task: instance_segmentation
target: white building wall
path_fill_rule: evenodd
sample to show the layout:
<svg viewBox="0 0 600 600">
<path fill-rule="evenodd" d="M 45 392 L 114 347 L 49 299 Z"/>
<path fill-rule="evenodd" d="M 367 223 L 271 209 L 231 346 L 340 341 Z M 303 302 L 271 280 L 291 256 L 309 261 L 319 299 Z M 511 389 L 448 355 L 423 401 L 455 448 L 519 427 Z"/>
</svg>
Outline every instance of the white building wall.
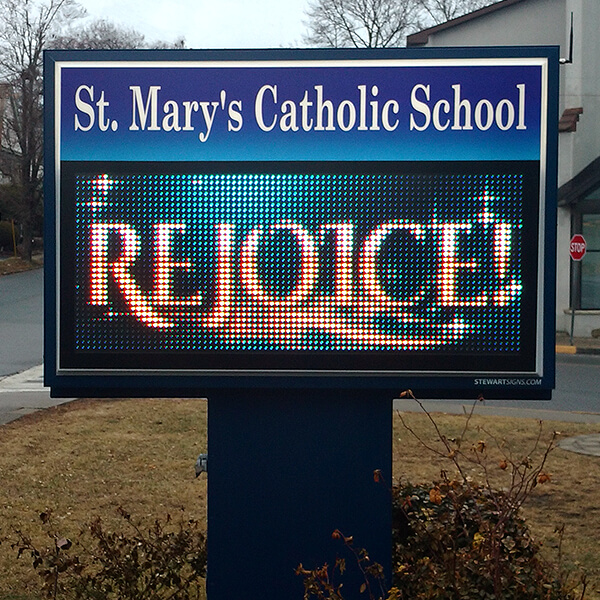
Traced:
<svg viewBox="0 0 600 600">
<path fill-rule="evenodd" d="M 560 45 L 563 56 L 565 51 L 565 0 L 528 0 L 502 9 L 437 32 L 430 36 L 427 46 L 481 46 L 514 45 Z"/>
<path fill-rule="evenodd" d="M 566 107 L 583 107 L 584 111 L 580 118 L 577 131 L 572 137 L 571 159 L 572 163 L 572 177 L 582 170 L 600 155 L 600 0 L 566 0 L 566 11 L 569 16 L 573 11 L 574 19 L 574 46 L 573 63 L 562 67 L 564 74 L 564 85 L 561 91 L 561 97 Z"/>
</svg>

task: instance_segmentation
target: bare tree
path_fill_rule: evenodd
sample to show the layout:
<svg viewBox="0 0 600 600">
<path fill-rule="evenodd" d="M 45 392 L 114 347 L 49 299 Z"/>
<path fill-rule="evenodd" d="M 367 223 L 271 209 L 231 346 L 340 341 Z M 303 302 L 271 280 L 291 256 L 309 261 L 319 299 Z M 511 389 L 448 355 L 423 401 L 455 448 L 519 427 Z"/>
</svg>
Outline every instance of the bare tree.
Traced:
<svg viewBox="0 0 600 600">
<path fill-rule="evenodd" d="M 425 27 L 446 22 L 483 7 L 499 1 L 500 0 L 420 0 Z"/>
<path fill-rule="evenodd" d="M 75 28 L 71 27 L 59 35 L 55 35 L 49 41 L 49 47 L 59 49 L 135 49 L 148 47 L 144 35 L 134 29 L 119 26 L 105 19 L 96 19 L 83 26 Z"/>
<path fill-rule="evenodd" d="M 44 48 L 87 49 L 116 49 L 148 47 L 143 35 L 132 29 L 121 28 L 105 20 L 97 20 L 77 27 L 85 15 L 85 10 L 73 0 L 0 0 L 1 19 L 0 24 L 0 119 L 0 172 L 5 182 L 0 188 L 0 203 L 22 226 L 23 241 L 22 252 L 24 258 L 31 260 L 34 231 L 41 229 L 42 218 L 43 138 L 42 61 Z"/>
<path fill-rule="evenodd" d="M 42 140 L 42 52 L 49 38 L 58 27 L 58 23 L 66 23 L 80 15 L 81 11 L 73 0 L 48 0 L 41 2 L 30 0 L 0 0 L 0 9 L 2 16 L 0 23 L 0 77 L 7 84 L 3 88 L 6 96 L 0 148 L 0 169 L 11 182 L 18 200 L 16 214 L 23 227 L 23 256 L 31 261 L 32 243 L 35 221 L 41 221 L 43 157 Z"/>
<path fill-rule="evenodd" d="M 313 0 L 306 11 L 308 32 L 304 39 L 307 45 L 325 47 L 383 47 L 405 46 L 405 36 L 417 30 L 445 22 L 500 0 Z"/>
<path fill-rule="evenodd" d="M 60 49 L 119 50 L 126 49 L 185 49 L 185 39 L 179 38 L 172 42 L 157 41 L 153 42 L 147 42 L 144 35 L 135 29 L 116 24 L 106 19 L 97 19 L 84 24 L 76 23 L 77 27 L 72 26 L 58 35 L 53 36 L 49 43 L 49 48 Z"/>
<path fill-rule="evenodd" d="M 406 35 L 416 28 L 418 21 L 418 7 L 417 0 L 315 0 L 309 4 L 307 12 L 309 32 L 305 39 L 308 45 L 326 47 L 353 47 L 360 48 L 391 47 L 403 45 Z"/>
</svg>

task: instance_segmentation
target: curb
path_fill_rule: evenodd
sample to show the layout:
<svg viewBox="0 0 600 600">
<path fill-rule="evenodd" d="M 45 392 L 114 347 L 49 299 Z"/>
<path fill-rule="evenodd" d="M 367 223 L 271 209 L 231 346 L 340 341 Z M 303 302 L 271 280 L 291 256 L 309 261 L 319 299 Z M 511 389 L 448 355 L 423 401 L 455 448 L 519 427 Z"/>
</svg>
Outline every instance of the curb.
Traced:
<svg viewBox="0 0 600 600">
<path fill-rule="evenodd" d="M 577 352 L 577 347 L 573 346 L 565 345 L 556 345 L 556 353 L 559 354 L 576 354 Z"/>
<path fill-rule="evenodd" d="M 596 355 L 600 355 L 600 348 L 591 348 L 578 346 L 562 345 L 557 344 L 555 348 L 557 354 L 579 354 Z"/>
</svg>

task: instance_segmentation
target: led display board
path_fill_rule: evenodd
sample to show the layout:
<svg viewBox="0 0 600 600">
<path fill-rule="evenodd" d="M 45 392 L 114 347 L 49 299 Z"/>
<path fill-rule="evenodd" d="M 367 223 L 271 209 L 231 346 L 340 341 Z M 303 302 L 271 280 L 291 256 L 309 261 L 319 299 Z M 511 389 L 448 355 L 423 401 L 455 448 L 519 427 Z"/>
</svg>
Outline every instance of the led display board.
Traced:
<svg viewBox="0 0 600 600">
<path fill-rule="evenodd" d="M 558 59 L 555 48 L 363 51 L 75 52 L 49 51 L 46 55 L 46 218 L 47 222 L 46 381 L 56 396 L 94 389 L 96 395 L 132 394 L 197 395 L 213 388 L 373 388 L 397 391 L 409 387 L 430 396 L 548 397 L 554 383 L 554 244 L 556 168 L 556 84 Z"/>
</svg>

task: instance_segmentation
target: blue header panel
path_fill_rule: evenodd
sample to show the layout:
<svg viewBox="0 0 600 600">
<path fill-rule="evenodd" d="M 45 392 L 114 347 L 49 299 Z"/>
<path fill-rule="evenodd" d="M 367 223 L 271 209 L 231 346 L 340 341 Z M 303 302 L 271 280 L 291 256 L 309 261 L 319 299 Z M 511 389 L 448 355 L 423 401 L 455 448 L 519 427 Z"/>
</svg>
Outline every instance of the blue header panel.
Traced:
<svg viewBox="0 0 600 600">
<path fill-rule="evenodd" d="M 60 160 L 218 161 L 231 160 L 385 161 L 390 160 L 539 160 L 541 132 L 540 110 L 545 69 L 538 59 L 514 60 L 375 60 L 206 62 L 189 61 L 184 64 L 124 62 L 117 66 L 107 62 L 63 64 L 60 68 Z"/>
<path fill-rule="evenodd" d="M 200 389 L 250 387 L 413 388 L 425 395 L 547 397 L 554 383 L 552 335 L 556 166 L 556 90 L 558 55 L 555 48 L 457 49 L 450 51 L 48 52 L 46 56 L 46 208 L 47 212 L 46 379 L 55 394 L 72 394 L 92 386 L 108 395 L 127 393 L 198 394 Z"/>
</svg>

